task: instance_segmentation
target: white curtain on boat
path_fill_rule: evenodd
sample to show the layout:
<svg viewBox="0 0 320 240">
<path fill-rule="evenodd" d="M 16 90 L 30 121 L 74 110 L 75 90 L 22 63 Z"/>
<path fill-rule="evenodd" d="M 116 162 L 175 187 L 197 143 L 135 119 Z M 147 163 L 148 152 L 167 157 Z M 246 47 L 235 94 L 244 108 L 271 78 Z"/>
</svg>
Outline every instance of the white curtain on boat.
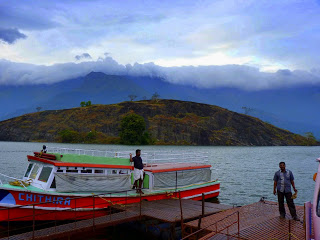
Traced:
<svg viewBox="0 0 320 240">
<path fill-rule="evenodd" d="M 182 171 L 166 172 L 154 173 L 154 188 L 174 188 L 177 184 L 177 187 L 185 186 L 193 184 L 207 182 L 211 180 L 211 172 L 210 168 L 206 168 L 204 169 L 186 170 Z"/>
<path fill-rule="evenodd" d="M 130 184 L 130 174 L 110 175 L 104 175 L 82 174 L 55 173 L 56 187 L 57 192 L 114 192 L 118 191 L 129 190 L 131 185 Z"/>
</svg>

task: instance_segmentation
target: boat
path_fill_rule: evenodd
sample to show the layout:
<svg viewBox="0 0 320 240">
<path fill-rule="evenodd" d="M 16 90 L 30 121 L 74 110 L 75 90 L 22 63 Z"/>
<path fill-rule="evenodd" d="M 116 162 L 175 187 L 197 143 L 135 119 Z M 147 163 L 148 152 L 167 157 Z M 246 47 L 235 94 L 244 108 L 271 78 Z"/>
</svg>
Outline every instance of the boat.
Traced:
<svg viewBox="0 0 320 240">
<path fill-rule="evenodd" d="M 315 187 L 313 199 L 313 203 L 309 202 L 305 203 L 305 212 L 306 232 L 306 239 L 309 240 L 313 239 L 316 240 L 320 240 L 320 158 L 319 158 L 315 161 L 319 162 L 318 171 L 314 174 L 313 178 L 315 182 Z M 312 231 L 313 228 L 313 233 Z"/>
<path fill-rule="evenodd" d="M 133 181 L 133 167 L 129 159 L 129 152 L 117 152 L 62 148 L 47 148 L 48 152 L 35 152 L 27 157 L 29 164 L 22 178 L 16 179 L 1 173 L 2 178 L 11 178 L 8 184 L 0 180 L 0 221 L 60 220 L 83 219 L 107 215 L 112 205 L 124 205 L 141 201 L 150 201 L 177 197 L 196 200 L 218 197 L 220 190 L 220 181 L 212 180 L 211 173 L 212 167 L 208 162 L 208 156 L 204 153 L 187 152 L 183 153 L 161 152 L 144 152 L 142 156 L 144 167 L 143 194 L 132 189 Z"/>
</svg>

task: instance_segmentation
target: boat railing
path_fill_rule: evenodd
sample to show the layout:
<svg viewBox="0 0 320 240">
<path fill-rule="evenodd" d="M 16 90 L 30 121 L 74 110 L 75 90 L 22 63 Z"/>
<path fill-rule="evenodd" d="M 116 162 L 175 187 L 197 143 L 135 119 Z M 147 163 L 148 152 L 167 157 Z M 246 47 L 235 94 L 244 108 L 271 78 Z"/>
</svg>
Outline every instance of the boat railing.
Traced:
<svg viewBox="0 0 320 240">
<path fill-rule="evenodd" d="M 152 165 L 160 163 L 169 163 L 173 164 L 180 163 L 189 163 L 208 164 L 208 152 L 196 152 L 192 151 L 176 152 L 152 151 L 143 151 L 141 155 L 144 163 L 152 166 Z M 48 152 L 66 154 L 86 155 L 100 157 L 128 158 L 130 153 L 134 155 L 134 151 L 108 151 L 85 149 L 58 148 L 56 147 L 47 147 Z"/>
<path fill-rule="evenodd" d="M 66 237 L 70 238 L 75 233 L 79 233 L 79 231 L 86 231 L 91 228 L 95 232 L 97 227 L 101 227 L 110 222 L 118 223 L 119 221 L 128 219 L 129 221 L 137 220 L 141 221 L 146 212 L 150 210 L 143 202 L 145 198 L 141 193 L 134 197 L 129 194 L 130 190 L 124 191 L 110 192 L 98 194 L 93 194 L 90 196 L 77 196 L 62 200 L 57 200 L 41 202 L 31 204 L 12 207 L 2 207 L 0 210 L 0 215 L 7 216 L 7 225 L 0 229 L 0 236 L 7 236 L 7 239 L 39 239 L 52 239 L 58 236 L 63 238 Z M 180 211 L 176 211 L 177 215 L 173 218 L 179 219 L 182 211 L 182 199 L 180 191 L 172 194 L 172 198 L 179 199 L 180 205 Z M 10 222 L 19 222 L 24 220 L 25 224 L 12 227 Z M 68 201 L 68 207 L 60 207 L 62 201 Z M 136 204 L 135 210 L 130 210 L 129 204 Z M 204 194 L 202 194 L 203 199 L 202 204 L 202 210 L 204 215 Z M 64 215 L 64 221 L 59 221 L 58 217 Z M 20 210 L 24 211 L 18 217 L 16 213 Z M 117 197 L 120 193 L 124 196 L 121 198 Z M 49 219 L 45 221 L 40 221 L 45 218 Z M 182 224 L 184 220 L 181 215 Z"/>
<path fill-rule="evenodd" d="M 27 187 L 25 183 L 22 179 L 20 179 L 13 177 L 8 176 L 4 174 L 0 173 L 0 176 L 2 176 L 6 178 L 15 180 L 16 181 L 21 184 L 21 186 L 25 188 L 26 190 L 27 188 L 25 187 Z M 3 183 L 0 177 L 0 185 L 3 185 Z"/>
<path fill-rule="evenodd" d="M 36 239 L 37 230 L 43 229 L 48 227 L 51 229 L 50 234 L 60 233 L 57 226 L 65 223 L 57 221 L 57 216 L 64 214 L 65 216 L 63 220 L 71 222 L 67 226 L 73 226 L 75 231 L 82 228 L 77 226 L 77 222 L 86 219 L 92 219 L 91 223 L 94 230 L 96 222 L 96 218 L 103 222 L 103 217 L 106 221 L 110 221 L 114 218 L 117 221 L 117 217 L 116 213 L 126 211 L 128 203 L 140 202 L 138 219 L 141 219 L 142 214 L 141 207 L 142 199 L 143 197 L 141 193 L 134 198 L 128 198 L 130 190 L 124 190 L 122 191 L 115 191 L 83 196 L 68 197 L 63 200 L 56 200 L 34 203 L 25 205 L 21 205 L 13 207 L 2 207 L 0 210 L 0 215 L 8 217 L 7 222 L 7 228 L 0 228 L 0 236 L 6 235 L 10 238 L 18 233 L 19 233 L 21 237 L 21 232 L 26 232 L 23 239 Z M 26 225 L 19 226 L 14 228 L 10 226 L 11 221 L 17 222 L 22 221 L 26 221 Z M 24 212 L 19 217 L 15 212 L 23 209 Z M 65 201 L 68 203 L 69 207 L 59 207 Z M 50 218 L 52 220 L 42 221 L 41 220 L 46 217 Z M 118 198 L 119 194 L 123 194 L 123 198 Z M 50 236 L 44 239 L 51 239 Z M 30 232 L 33 236 L 30 238 Z M 113 197 L 115 193 L 117 197 Z M 116 217 L 112 217 L 114 213 Z M 36 221 L 38 219 L 41 221 Z"/>
</svg>

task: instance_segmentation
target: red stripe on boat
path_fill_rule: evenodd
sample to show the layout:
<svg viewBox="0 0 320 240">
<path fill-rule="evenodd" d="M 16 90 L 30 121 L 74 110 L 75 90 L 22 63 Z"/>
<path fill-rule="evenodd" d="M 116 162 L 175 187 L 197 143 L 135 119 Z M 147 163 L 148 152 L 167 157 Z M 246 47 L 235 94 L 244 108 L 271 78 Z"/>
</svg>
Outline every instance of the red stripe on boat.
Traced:
<svg viewBox="0 0 320 240">
<path fill-rule="evenodd" d="M 98 164 L 80 163 L 61 162 L 44 159 L 41 158 L 28 155 L 28 157 L 27 155 L 29 161 L 32 160 L 50 164 L 56 166 L 76 167 L 85 167 L 104 168 L 108 168 L 125 169 L 131 169 L 132 171 L 133 167 L 132 166 L 116 165 Z"/>
</svg>

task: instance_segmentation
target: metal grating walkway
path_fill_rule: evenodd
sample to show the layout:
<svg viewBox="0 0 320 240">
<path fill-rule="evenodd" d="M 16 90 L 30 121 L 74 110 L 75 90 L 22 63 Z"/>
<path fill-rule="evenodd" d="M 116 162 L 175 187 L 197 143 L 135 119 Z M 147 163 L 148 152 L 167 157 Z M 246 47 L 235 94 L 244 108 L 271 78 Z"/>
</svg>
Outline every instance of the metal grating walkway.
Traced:
<svg viewBox="0 0 320 240">
<path fill-rule="evenodd" d="M 200 239 L 208 239 L 212 240 L 227 239 L 226 235 L 230 235 L 228 239 L 257 239 L 261 240 L 268 239 L 278 240 L 283 239 L 289 239 L 289 234 L 292 239 L 304 239 L 305 231 L 303 226 L 304 208 L 303 206 L 296 206 L 297 213 L 301 221 L 292 221 L 290 216 L 285 219 L 280 219 L 278 209 L 278 204 L 274 202 L 265 201 L 255 203 L 241 207 L 231 209 L 203 218 L 201 224 L 201 228 L 207 230 L 201 234 L 202 238 Z M 198 228 L 198 220 L 194 220 L 184 225 L 189 229 L 189 233 L 195 232 Z M 237 214 L 232 213 L 239 211 L 239 222 L 240 232 L 239 236 L 237 235 L 238 231 L 238 224 L 230 225 L 234 222 L 237 222 Z M 227 226 L 232 225 L 227 229 L 223 230 L 220 234 L 215 234 Z M 189 238 L 194 239 L 194 236 Z M 288 209 L 285 210 L 289 213 Z M 230 214 L 234 214 L 228 217 Z M 290 228 L 290 234 L 288 233 Z"/>
<path fill-rule="evenodd" d="M 141 212 L 142 216 L 148 217 L 162 221 L 172 223 L 181 221 L 181 215 L 179 199 L 163 199 L 165 200 L 152 201 L 148 202 L 146 201 L 142 201 Z M 182 199 L 183 218 L 185 222 L 185 220 L 189 220 L 197 218 L 202 214 L 202 201 L 196 201 L 192 200 Z M 224 210 L 232 208 L 232 206 L 220 204 L 205 202 L 204 211 L 204 216 L 209 215 L 220 212 Z M 140 203 L 135 203 L 127 206 L 126 207 L 128 211 L 133 212 L 139 213 L 139 207 Z"/>
</svg>

